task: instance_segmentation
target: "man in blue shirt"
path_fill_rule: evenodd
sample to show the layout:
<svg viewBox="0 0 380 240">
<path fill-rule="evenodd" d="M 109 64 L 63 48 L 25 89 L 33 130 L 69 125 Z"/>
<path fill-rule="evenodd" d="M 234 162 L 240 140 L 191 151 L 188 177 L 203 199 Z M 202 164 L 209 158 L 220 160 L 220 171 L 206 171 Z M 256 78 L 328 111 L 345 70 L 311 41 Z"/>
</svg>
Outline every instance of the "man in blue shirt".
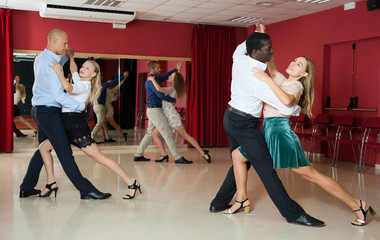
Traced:
<svg viewBox="0 0 380 240">
<path fill-rule="evenodd" d="M 105 136 L 105 138 L 102 142 L 98 142 L 98 143 L 109 142 L 117 142 L 111 138 L 106 128 L 105 127 L 105 120 L 106 110 L 105 106 L 107 89 L 116 85 L 121 81 L 119 80 L 123 78 L 122 82 L 123 80 L 124 82 L 128 75 L 128 74 L 127 70 L 122 74 L 124 75 L 116 76 L 112 81 L 108 82 L 101 82 L 101 92 L 97 100 L 97 102 L 93 107 L 95 113 L 97 118 L 97 123 L 91 133 L 91 137 L 95 140 L 95 138 L 99 130 L 103 127 Z"/>
<path fill-rule="evenodd" d="M 61 120 L 61 107 L 64 106 L 73 111 L 86 109 L 87 104 L 78 102 L 73 99 L 64 93 L 63 88 L 55 71 L 49 66 L 54 61 L 60 62 L 61 58 L 57 55 L 68 54 L 72 54 L 68 50 L 68 37 L 66 33 L 59 29 L 53 29 L 48 35 L 48 43 L 46 49 L 36 57 L 34 67 L 35 81 L 33 85 L 32 111 L 32 115 L 38 127 L 38 139 L 41 144 L 45 139 L 49 139 L 52 144 L 65 172 L 76 188 L 80 191 L 81 199 L 106 199 L 112 195 L 108 193 L 103 193 L 98 190 L 85 178 L 81 174 L 72 154 L 72 151 Z M 20 198 L 24 198 L 33 195 L 39 194 L 40 190 L 34 189 L 38 181 L 40 172 L 43 164 L 42 158 L 39 149 L 34 154 L 30 161 L 27 172 L 20 187 Z"/>
<path fill-rule="evenodd" d="M 140 144 L 134 158 L 134 161 L 151 161 L 143 156 L 145 150 L 152 140 L 153 139 L 152 134 L 153 131 L 156 127 L 166 142 L 170 151 L 175 159 L 175 163 L 190 164 L 193 162 L 187 160 L 181 156 L 176 147 L 174 140 L 172 136 L 172 132 L 170 128 L 167 120 L 163 112 L 162 107 L 162 100 L 175 103 L 176 99 L 166 95 L 160 92 L 156 89 L 151 81 L 146 81 L 145 85 L 148 101 L 147 105 L 148 105 L 147 113 L 148 121 L 148 125 L 147 132 Z M 160 64 L 156 61 L 151 61 L 148 65 L 149 70 L 150 74 L 149 76 L 153 76 L 158 84 L 160 84 L 168 79 L 171 74 L 178 71 L 182 66 L 181 62 L 177 64 L 177 69 L 174 69 L 166 73 L 161 76 L 159 75 L 161 71 Z"/>
</svg>

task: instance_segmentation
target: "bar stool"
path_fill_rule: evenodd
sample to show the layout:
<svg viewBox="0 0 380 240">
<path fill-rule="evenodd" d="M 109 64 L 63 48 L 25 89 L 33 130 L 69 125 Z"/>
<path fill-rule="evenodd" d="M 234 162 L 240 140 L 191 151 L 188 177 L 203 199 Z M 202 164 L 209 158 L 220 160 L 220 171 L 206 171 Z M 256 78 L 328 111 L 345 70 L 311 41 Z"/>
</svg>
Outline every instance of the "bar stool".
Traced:
<svg viewBox="0 0 380 240">
<path fill-rule="evenodd" d="M 331 152 L 330 142 L 333 142 L 336 138 L 329 135 L 329 129 L 331 116 L 325 113 L 321 113 L 316 116 L 316 117 L 313 122 L 313 126 L 311 136 L 311 143 L 309 155 L 309 161 L 312 162 L 314 155 L 315 147 L 315 143 L 317 140 L 321 141 L 325 141 L 327 142 L 330 155 L 332 155 Z"/>
<path fill-rule="evenodd" d="M 352 134 L 355 129 L 362 129 L 354 126 L 354 117 L 352 116 L 339 116 L 335 122 L 335 126 L 337 126 L 335 141 L 334 147 L 334 151 L 332 161 L 332 165 L 333 167 L 337 167 L 337 163 L 339 152 L 340 144 L 342 144 L 351 145 L 355 161 L 357 163 L 356 153 L 355 152 L 354 145 L 357 145 L 360 152 L 360 145 L 361 141 L 357 139 L 353 139 L 353 135 Z"/>
<path fill-rule="evenodd" d="M 291 127 L 293 131 L 300 139 L 302 138 L 304 146 L 303 146 L 306 151 L 307 147 L 305 139 L 306 138 L 310 138 L 311 140 L 311 132 L 309 133 L 307 133 L 303 130 L 306 128 L 306 124 L 311 122 L 307 121 L 305 114 L 301 113 L 300 114 L 299 116 L 292 116 L 290 119 L 290 121 Z"/>
<path fill-rule="evenodd" d="M 365 166 L 365 160 L 367 148 L 368 147 L 379 149 L 380 147 L 380 117 L 373 117 L 365 120 L 362 125 L 362 128 L 365 129 L 362 137 L 361 146 L 359 165 L 358 172 L 363 172 L 364 174 Z"/>
</svg>

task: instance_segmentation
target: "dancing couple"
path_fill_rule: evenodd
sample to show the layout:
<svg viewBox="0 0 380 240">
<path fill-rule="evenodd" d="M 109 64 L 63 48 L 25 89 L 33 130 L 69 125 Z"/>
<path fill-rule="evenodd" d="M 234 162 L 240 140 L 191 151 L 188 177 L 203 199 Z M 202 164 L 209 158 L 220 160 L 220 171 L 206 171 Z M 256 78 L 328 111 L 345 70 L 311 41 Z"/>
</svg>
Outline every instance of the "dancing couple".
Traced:
<svg viewBox="0 0 380 240">
<path fill-rule="evenodd" d="M 183 127 L 179 116 L 173 105 L 176 101 L 175 97 L 178 90 L 179 96 L 183 96 L 186 90 L 185 84 L 183 78 L 179 73 L 182 67 L 182 63 L 178 63 L 176 68 L 160 76 L 161 71 L 160 64 L 156 61 L 151 61 L 148 66 L 150 74 L 145 84 L 148 101 L 147 117 L 148 115 L 148 125 L 147 132 L 142 140 L 134 157 L 134 161 L 150 161 L 150 159 L 143 156 L 145 150 L 153 139 L 154 138 L 161 151 L 161 157 L 155 161 L 158 162 L 168 161 L 169 158 L 163 146 L 163 143 L 159 136 L 159 133 L 167 144 L 170 151 L 174 157 L 176 164 L 192 164 L 192 162 L 184 158 L 177 150 L 172 134 L 171 128 L 174 128 L 182 137 L 193 145 L 207 162 L 211 163 L 211 156 L 208 154 L 209 150 L 202 150 L 197 141 L 188 134 Z M 161 88 L 161 83 L 168 80 L 172 86 L 166 89 Z"/>
<path fill-rule="evenodd" d="M 100 82 L 101 76 L 99 64 L 90 60 L 85 62 L 78 73 L 73 54 L 73 50 L 68 48 L 68 35 L 60 29 L 53 29 L 48 36 L 48 45 L 44 52 L 38 55 L 35 62 L 34 69 L 36 80 L 33 87 L 32 114 L 38 128 L 39 148 L 32 157 L 26 174 L 20 188 L 20 197 L 22 198 L 34 195 L 41 197 L 48 197 L 53 192 L 57 195 L 58 187 L 54 177 L 53 159 L 50 151 L 54 148 L 65 172 L 76 188 L 80 191 L 80 199 L 106 199 L 112 195 L 108 193 L 103 193 L 98 190 L 85 178 L 81 174 L 75 162 L 70 145 L 72 143 L 96 161 L 106 166 L 122 178 L 128 185 L 128 193 L 122 198 L 127 199 L 133 199 L 138 189 L 141 193 L 140 184 L 132 178 L 114 161 L 106 156 L 101 152 L 92 138 L 88 125 L 80 113 L 87 108 L 87 101 L 95 101 L 99 96 L 101 87 Z M 58 63 L 60 59 L 57 54 L 66 54 L 70 59 L 70 67 L 75 85 L 65 79 L 62 72 L 62 66 Z M 47 177 L 46 187 L 42 192 L 33 188 L 37 185 L 42 162 L 45 166 Z M 63 93 L 63 89 L 67 90 L 67 94 Z"/>
<path fill-rule="evenodd" d="M 311 117 L 311 112 L 314 95 L 313 87 L 314 73 L 314 63 L 309 57 L 299 57 L 292 61 L 286 70 L 289 76 L 287 80 L 277 69 L 272 56 L 273 52 L 270 37 L 264 33 L 264 25 L 260 22 L 257 26 L 257 31 L 249 36 L 246 42 L 238 46 L 233 56 L 233 69 L 231 91 L 231 99 L 224 118 L 224 125 L 231 144 L 230 148 L 233 161 L 233 166 L 229 171 L 217 195 L 211 204 L 210 211 L 223 211 L 227 214 L 232 214 L 244 209 L 248 214 L 250 205 L 247 193 L 247 173 L 251 165 L 254 167 L 276 206 L 289 223 L 294 223 L 309 226 L 324 226 L 324 222 L 310 216 L 294 201 L 289 197 L 274 169 L 281 168 L 290 168 L 308 181 L 318 184 L 326 191 L 342 201 L 354 211 L 357 220 L 352 221 L 352 225 L 361 226 L 365 224 L 367 213 L 375 214 L 372 208 L 364 201 L 357 199 L 347 192 L 341 185 L 331 178 L 318 172 L 311 165 L 306 158 L 298 138 L 290 128 L 289 119 L 291 115 L 299 113 L 299 106 L 303 113 Z M 265 102 L 263 134 L 258 129 L 259 123 L 258 119 L 261 114 L 262 102 Z M 236 201 L 230 208 L 228 204 L 234 195 L 237 190 Z M 267 66 L 264 62 L 268 62 L 268 66 L 272 79 L 264 72 Z M 248 56 L 244 55 L 247 50 Z"/>
</svg>

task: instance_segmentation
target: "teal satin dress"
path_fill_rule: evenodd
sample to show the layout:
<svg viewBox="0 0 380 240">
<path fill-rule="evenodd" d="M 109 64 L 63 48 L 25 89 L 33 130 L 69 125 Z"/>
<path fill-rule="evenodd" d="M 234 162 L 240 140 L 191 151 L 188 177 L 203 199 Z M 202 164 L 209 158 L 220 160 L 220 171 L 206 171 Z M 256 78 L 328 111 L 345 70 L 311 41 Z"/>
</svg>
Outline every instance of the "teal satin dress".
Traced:
<svg viewBox="0 0 380 240">
<path fill-rule="evenodd" d="M 263 129 L 262 132 L 265 138 L 268 148 L 273 160 L 273 169 L 282 168 L 290 168 L 308 166 L 312 164 L 307 160 L 304 151 L 298 137 L 292 130 L 290 126 L 289 118 L 285 117 L 269 117 L 264 119 Z M 239 150 L 243 155 L 244 157 L 248 158 L 246 154 L 240 146 Z"/>
</svg>

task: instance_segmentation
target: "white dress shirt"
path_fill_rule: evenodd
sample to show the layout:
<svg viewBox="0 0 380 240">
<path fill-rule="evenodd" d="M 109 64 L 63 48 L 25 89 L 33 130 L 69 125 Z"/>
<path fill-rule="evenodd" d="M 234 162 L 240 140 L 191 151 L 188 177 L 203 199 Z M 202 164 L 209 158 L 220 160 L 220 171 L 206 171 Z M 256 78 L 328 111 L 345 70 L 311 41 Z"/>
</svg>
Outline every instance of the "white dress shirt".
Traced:
<svg viewBox="0 0 380 240">
<path fill-rule="evenodd" d="M 253 67 L 257 67 L 264 71 L 266 70 L 267 65 L 252 58 L 246 55 L 246 45 L 243 41 L 236 49 L 233 55 L 232 77 L 231 90 L 231 98 L 229 105 L 239 110 L 252 115 L 255 117 L 259 118 L 262 112 L 263 102 L 275 107 L 282 113 L 286 115 L 299 115 L 300 107 L 296 105 L 289 107 L 281 103 L 281 102 L 270 87 L 264 82 L 259 80 L 253 76 L 252 69 Z"/>
<path fill-rule="evenodd" d="M 73 83 L 73 88 L 72 92 L 66 92 L 67 96 L 68 95 L 75 100 L 82 103 L 86 102 L 90 94 L 91 90 L 91 81 L 81 81 L 78 72 L 76 72 L 72 74 Z M 71 110 L 63 106 L 62 108 L 62 112 L 72 112 Z M 76 112 L 81 112 L 81 110 L 77 110 Z"/>
</svg>

